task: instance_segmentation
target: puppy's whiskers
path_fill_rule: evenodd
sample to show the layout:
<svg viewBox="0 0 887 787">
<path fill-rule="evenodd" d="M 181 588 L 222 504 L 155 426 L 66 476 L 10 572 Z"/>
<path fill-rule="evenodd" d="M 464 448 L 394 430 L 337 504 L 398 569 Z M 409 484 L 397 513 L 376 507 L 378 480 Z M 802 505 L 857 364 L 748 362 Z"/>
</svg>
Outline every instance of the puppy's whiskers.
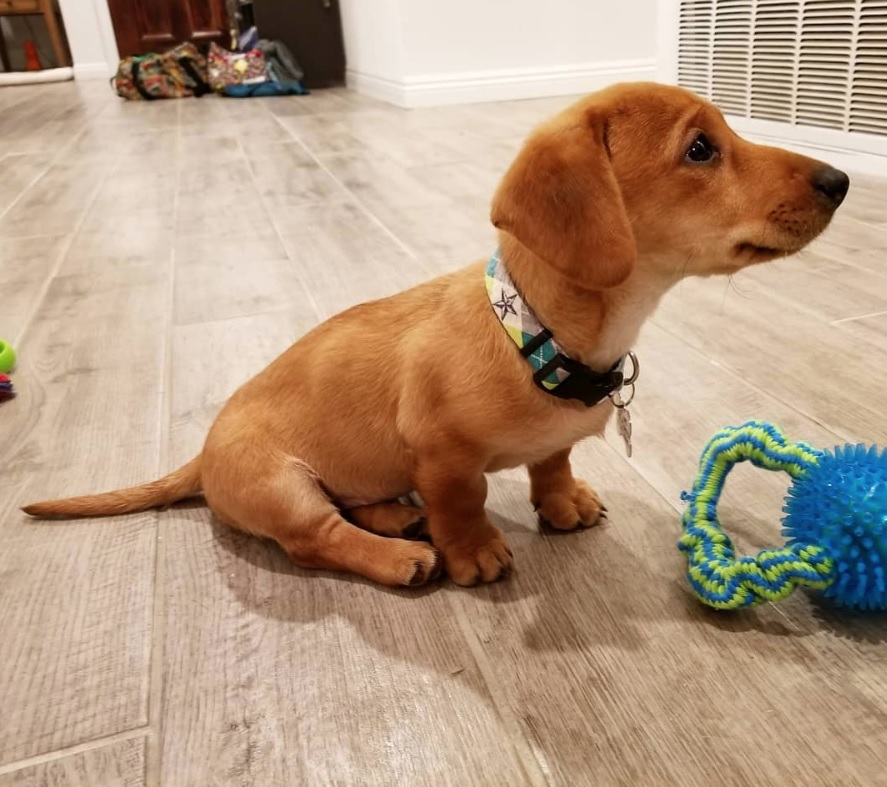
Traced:
<svg viewBox="0 0 887 787">
<path fill-rule="evenodd" d="M 719 309 L 719 314 L 723 314 L 726 301 L 727 295 L 731 288 L 730 283 L 732 280 L 732 276 L 728 276 L 724 288 L 723 292 L 722 299 Z"/>
<path fill-rule="evenodd" d="M 743 299 L 748 299 L 749 297 L 748 292 L 750 291 L 741 289 L 737 284 L 732 274 L 727 276 L 727 281 L 724 288 L 723 295 L 719 312 L 723 314 L 728 292 L 732 289 L 735 292 Z"/>
<path fill-rule="evenodd" d="M 676 281 L 680 283 L 679 292 L 682 293 L 683 282 L 686 277 L 686 273 L 692 258 L 692 252 L 687 254 L 687 256 L 683 264 L 677 267 L 678 272 Z"/>
<path fill-rule="evenodd" d="M 747 299 L 750 297 L 751 290 L 741 288 L 737 282 L 733 274 L 729 274 L 727 278 L 728 278 L 728 283 L 737 294 L 741 297 Z"/>
</svg>

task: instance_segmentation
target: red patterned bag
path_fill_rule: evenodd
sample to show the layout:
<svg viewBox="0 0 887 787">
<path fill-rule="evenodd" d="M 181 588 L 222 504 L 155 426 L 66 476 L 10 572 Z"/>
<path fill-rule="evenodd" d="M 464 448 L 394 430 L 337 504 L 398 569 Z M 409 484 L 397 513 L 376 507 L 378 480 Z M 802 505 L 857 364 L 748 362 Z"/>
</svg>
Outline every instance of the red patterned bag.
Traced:
<svg viewBox="0 0 887 787">
<path fill-rule="evenodd" d="M 213 90 L 221 92 L 228 86 L 260 84 L 269 80 L 264 53 L 257 49 L 241 53 L 228 51 L 212 42 L 209 49 L 208 62 L 209 83 Z"/>
</svg>

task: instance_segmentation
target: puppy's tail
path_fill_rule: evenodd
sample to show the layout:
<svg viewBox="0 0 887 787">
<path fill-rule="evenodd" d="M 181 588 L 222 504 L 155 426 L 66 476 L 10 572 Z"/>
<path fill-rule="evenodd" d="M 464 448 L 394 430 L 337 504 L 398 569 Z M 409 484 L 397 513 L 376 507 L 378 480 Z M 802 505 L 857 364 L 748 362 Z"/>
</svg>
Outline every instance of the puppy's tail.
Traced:
<svg viewBox="0 0 887 787">
<path fill-rule="evenodd" d="M 201 457 L 199 456 L 177 470 L 158 480 L 139 486 L 101 494 L 40 502 L 22 507 L 22 511 L 34 517 L 47 518 L 66 518 L 107 516 L 142 511 L 152 508 L 165 506 L 201 491 Z"/>
</svg>

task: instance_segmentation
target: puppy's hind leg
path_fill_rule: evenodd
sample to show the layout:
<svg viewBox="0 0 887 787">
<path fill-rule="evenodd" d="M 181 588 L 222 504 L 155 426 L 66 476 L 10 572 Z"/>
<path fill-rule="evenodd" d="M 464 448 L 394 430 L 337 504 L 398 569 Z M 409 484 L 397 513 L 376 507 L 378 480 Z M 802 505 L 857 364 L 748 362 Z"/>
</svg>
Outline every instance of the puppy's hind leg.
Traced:
<svg viewBox="0 0 887 787">
<path fill-rule="evenodd" d="M 324 492 L 318 479 L 301 463 L 290 459 L 277 462 L 257 477 L 261 479 L 252 490 L 240 489 L 236 501 L 223 492 L 221 501 L 208 489 L 207 499 L 211 507 L 224 519 L 235 521 L 244 530 L 276 540 L 296 564 L 302 567 L 355 573 L 388 586 L 414 586 L 424 584 L 440 575 L 443 565 L 439 552 L 428 543 L 385 537 L 366 531 L 347 521 Z"/>
<path fill-rule="evenodd" d="M 426 511 L 422 508 L 394 501 L 387 501 L 378 503 L 347 508 L 345 514 L 349 521 L 368 531 L 385 536 L 412 539 L 428 539 Z"/>
</svg>

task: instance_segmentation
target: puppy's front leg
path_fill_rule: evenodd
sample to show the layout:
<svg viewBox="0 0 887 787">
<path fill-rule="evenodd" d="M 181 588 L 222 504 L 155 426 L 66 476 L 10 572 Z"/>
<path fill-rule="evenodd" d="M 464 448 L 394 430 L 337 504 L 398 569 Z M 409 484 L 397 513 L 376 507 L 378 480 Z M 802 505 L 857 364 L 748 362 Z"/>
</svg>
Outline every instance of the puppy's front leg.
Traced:
<svg viewBox="0 0 887 787">
<path fill-rule="evenodd" d="M 607 510 L 591 487 L 583 481 L 574 478 L 569 461 L 570 448 L 551 456 L 539 463 L 528 467 L 531 484 L 531 501 L 538 514 L 540 523 L 562 531 L 569 531 L 586 528 L 606 521 Z"/>
<path fill-rule="evenodd" d="M 503 533 L 488 521 L 484 508 L 487 490 L 487 483 L 482 469 L 457 451 L 435 452 L 434 456 L 424 456 L 418 461 L 415 482 L 416 488 L 426 505 L 429 532 L 432 542 L 443 554 L 446 571 L 456 584 L 467 586 L 475 585 L 479 582 L 491 582 L 510 574 L 514 558 Z"/>
</svg>

